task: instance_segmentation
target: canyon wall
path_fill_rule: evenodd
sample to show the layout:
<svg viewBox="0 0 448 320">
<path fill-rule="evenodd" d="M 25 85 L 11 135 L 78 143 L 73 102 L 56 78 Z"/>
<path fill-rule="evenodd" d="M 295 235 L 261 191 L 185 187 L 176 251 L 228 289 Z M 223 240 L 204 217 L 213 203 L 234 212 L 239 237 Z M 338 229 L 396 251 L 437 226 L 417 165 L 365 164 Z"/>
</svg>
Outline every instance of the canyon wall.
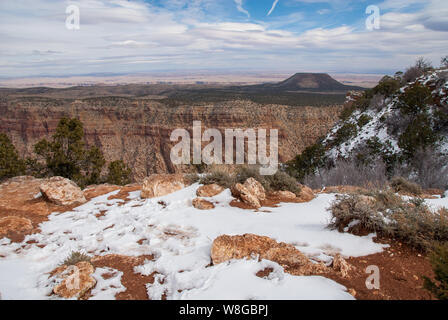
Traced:
<svg viewBox="0 0 448 320">
<path fill-rule="evenodd" d="M 7 133 L 22 156 L 31 156 L 34 144 L 42 138 L 50 137 L 62 117 L 77 117 L 83 122 L 88 145 L 96 145 L 102 150 L 107 161 L 124 160 L 133 170 L 134 178 L 139 181 L 151 173 L 173 172 L 183 170 L 173 166 L 170 160 L 170 150 L 175 143 L 170 141 L 171 132 L 178 128 L 192 129 L 193 121 L 202 121 L 203 129 L 212 128 L 223 130 L 229 128 L 262 128 L 279 130 L 279 147 L 280 161 L 286 161 L 291 159 L 306 147 L 314 143 L 319 137 L 324 136 L 337 120 L 342 106 L 314 107 L 298 107 L 274 105 L 262 105 L 247 101 L 240 101 L 171 107 L 153 100 L 106 97 L 77 100 L 36 98 L 1 98 L 0 103 L 0 132 Z"/>
</svg>

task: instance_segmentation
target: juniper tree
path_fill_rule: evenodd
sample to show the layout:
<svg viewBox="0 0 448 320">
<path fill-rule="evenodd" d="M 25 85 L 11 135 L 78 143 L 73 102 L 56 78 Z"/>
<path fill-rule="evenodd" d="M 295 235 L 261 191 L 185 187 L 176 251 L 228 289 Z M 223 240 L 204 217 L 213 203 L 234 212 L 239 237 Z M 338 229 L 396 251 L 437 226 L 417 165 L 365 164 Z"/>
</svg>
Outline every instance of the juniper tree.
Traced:
<svg viewBox="0 0 448 320">
<path fill-rule="evenodd" d="M 25 164 L 23 160 L 19 156 L 16 149 L 7 135 L 1 132 L 0 137 L 0 180 L 24 174 L 25 170 Z"/>
<path fill-rule="evenodd" d="M 45 175 L 54 176 L 61 176 L 73 180 L 81 186 L 98 183 L 102 169 L 105 163 L 104 157 L 100 150 L 96 147 L 87 148 L 84 141 L 84 132 L 82 123 L 77 119 L 62 118 L 59 123 L 55 132 L 50 141 L 44 139 L 38 142 L 34 147 L 34 151 L 46 164 Z"/>
<path fill-rule="evenodd" d="M 130 168 L 121 160 L 117 161 L 115 161 L 110 163 L 108 169 L 108 171 L 107 182 L 111 184 L 118 185 L 125 185 L 130 183 L 131 181 L 131 174 L 132 172 Z"/>
</svg>

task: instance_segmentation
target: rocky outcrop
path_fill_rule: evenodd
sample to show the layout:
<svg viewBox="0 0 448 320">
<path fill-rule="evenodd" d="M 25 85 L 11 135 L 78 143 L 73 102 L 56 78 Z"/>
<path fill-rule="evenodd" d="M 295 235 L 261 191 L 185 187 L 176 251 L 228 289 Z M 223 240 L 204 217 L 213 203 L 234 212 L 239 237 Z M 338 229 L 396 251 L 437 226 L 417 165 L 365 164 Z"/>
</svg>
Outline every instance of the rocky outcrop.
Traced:
<svg viewBox="0 0 448 320">
<path fill-rule="evenodd" d="M 61 206 L 46 200 L 40 191 L 40 186 L 49 180 L 45 179 L 38 179 L 27 176 L 22 176 L 10 179 L 0 184 L 0 218 L 9 218 L 4 221 L 4 228 L 7 224 L 8 234 L 6 235 L 12 242 L 21 242 L 27 234 L 35 232 L 40 223 L 46 221 L 51 213 L 58 212 L 64 212 L 72 209 L 74 206 Z M 30 220 L 34 228 L 30 229 L 28 221 L 21 219 L 26 219 Z"/>
<path fill-rule="evenodd" d="M 68 299 L 76 297 L 76 298 L 80 298 L 89 290 L 93 288 L 96 284 L 96 280 L 91 276 L 95 270 L 91 263 L 84 261 L 82 261 L 73 266 L 62 266 L 56 269 L 52 274 L 57 278 L 62 279 L 61 283 L 60 283 L 52 290 L 55 294 L 63 298 Z"/>
<path fill-rule="evenodd" d="M 95 185 L 89 186 L 83 190 L 84 195 L 86 199 L 90 200 L 97 197 L 122 189 L 123 187 L 108 184 L 104 184 L 102 185 Z"/>
<path fill-rule="evenodd" d="M 293 246 L 285 243 L 279 243 L 271 238 L 250 234 L 239 236 L 232 236 L 224 235 L 217 238 L 213 243 L 211 253 L 212 262 L 215 265 L 234 259 L 247 259 L 256 258 L 270 260 L 278 263 L 288 272 L 294 275 L 311 275 L 324 273 L 328 269 L 322 264 L 318 264 L 311 261 L 303 254 Z"/>
<path fill-rule="evenodd" d="M 0 218 L 0 239 L 1 237 L 10 235 L 12 233 L 27 233 L 33 229 L 33 225 L 30 219 L 14 216 L 7 216 L 9 217 Z"/>
<path fill-rule="evenodd" d="M 193 206 L 197 209 L 202 210 L 211 210 L 215 208 L 214 204 L 211 202 L 203 199 L 197 198 L 195 198 L 192 202 Z"/>
<path fill-rule="evenodd" d="M 225 190 L 224 188 L 216 184 L 209 184 L 211 185 L 206 185 L 199 187 L 196 193 L 198 197 L 213 197 L 221 193 Z"/>
<path fill-rule="evenodd" d="M 61 177 L 53 177 L 43 182 L 40 186 L 40 190 L 43 196 L 49 201 L 57 205 L 64 206 L 70 206 L 83 204 L 87 201 L 81 189 L 73 182 L 68 179 Z"/>
<path fill-rule="evenodd" d="M 334 256 L 332 266 L 333 270 L 340 273 L 343 278 L 349 278 L 350 276 L 350 272 L 354 270 L 354 267 L 349 264 L 345 259 L 341 257 L 342 256 L 338 254 Z"/>
<path fill-rule="evenodd" d="M 145 179 L 142 187 L 141 196 L 144 199 L 150 198 L 161 197 L 175 192 L 185 188 L 185 184 L 183 175 L 179 174 L 155 174 Z"/>
<path fill-rule="evenodd" d="M 269 129 L 274 128 L 279 130 L 279 149 L 280 161 L 284 162 L 290 160 L 310 145 L 314 144 L 318 138 L 326 134 L 337 120 L 343 106 L 313 107 L 300 107 L 280 105 L 262 105 L 247 101 L 232 101 L 200 105 L 190 104 L 168 106 L 153 100 L 110 97 L 94 97 L 84 98 L 73 98 L 13 97 L 0 99 L 0 131 L 9 136 L 21 155 L 28 157 L 33 155 L 33 147 L 41 138 L 49 138 L 55 131 L 59 120 L 63 117 L 75 117 L 80 119 L 84 126 L 86 143 L 101 148 L 107 162 L 121 159 L 130 165 L 136 182 L 141 182 L 152 173 L 173 173 L 186 172 L 187 168 L 173 166 L 170 160 L 170 150 L 177 142 L 170 142 L 171 131 L 178 128 L 185 128 L 191 132 L 194 119 L 202 121 L 203 129 L 215 128 L 223 132 L 228 128 L 258 128 Z"/>
</svg>

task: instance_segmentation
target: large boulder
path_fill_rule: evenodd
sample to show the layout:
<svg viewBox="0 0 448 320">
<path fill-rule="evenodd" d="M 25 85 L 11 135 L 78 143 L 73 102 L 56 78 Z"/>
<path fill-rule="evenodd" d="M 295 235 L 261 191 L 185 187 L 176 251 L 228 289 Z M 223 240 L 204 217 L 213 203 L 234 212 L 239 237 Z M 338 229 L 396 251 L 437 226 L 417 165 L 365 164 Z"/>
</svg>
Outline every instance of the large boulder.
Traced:
<svg viewBox="0 0 448 320">
<path fill-rule="evenodd" d="M 192 202 L 193 206 L 197 209 L 202 210 L 211 210 L 215 208 L 214 204 L 213 203 L 203 199 L 197 198 L 195 198 Z"/>
<path fill-rule="evenodd" d="M 215 265 L 234 259 L 245 259 L 256 258 L 270 260 L 278 263 L 289 273 L 295 275 L 305 275 L 320 274 L 326 272 L 327 268 L 322 264 L 313 263 L 303 254 L 293 246 L 285 243 L 279 243 L 268 237 L 261 236 L 250 234 L 239 236 L 232 236 L 224 235 L 217 238 L 213 243 L 211 253 L 212 262 Z"/>
<path fill-rule="evenodd" d="M 224 188 L 216 184 L 211 184 L 209 185 L 205 185 L 198 188 L 197 193 L 196 193 L 198 197 L 213 197 L 221 193 L 225 190 Z"/>
<path fill-rule="evenodd" d="M 70 206 L 83 204 L 87 201 L 82 191 L 75 183 L 68 179 L 61 177 L 53 177 L 49 179 L 44 181 L 40 186 L 40 190 L 43 196 L 49 201 L 55 204 L 62 206 Z"/>
<path fill-rule="evenodd" d="M 257 208 L 255 209 L 261 208 L 261 203 L 259 199 L 254 195 L 243 185 L 239 183 L 238 183 L 233 186 L 232 185 L 231 191 L 233 196 L 240 199 L 242 201 L 252 207 Z"/>
<path fill-rule="evenodd" d="M 312 201 L 315 197 L 315 195 L 312 189 L 306 186 L 301 186 L 301 191 L 296 200 L 300 201 L 301 202 L 308 202 Z"/>
<path fill-rule="evenodd" d="M 266 200 L 266 193 L 264 188 L 262 184 L 255 179 L 253 178 L 249 178 L 245 181 L 244 185 L 249 191 L 251 193 L 261 201 Z"/>
<path fill-rule="evenodd" d="M 179 174 L 154 174 L 144 180 L 141 193 L 141 197 L 144 199 L 160 197 L 170 194 L 185 188 L 185 183 L 183 175 Z"/>
<path fill-rule="evenodd" d="M 82 298 L 85 293 L 96 285 L 96 280 L 91 276 L 95 270 L 91 263 L 84 261 L 82 261 L 73 266 L 63 266 L 56 269 L 53 273 L 56 278 L 63 279 L 53 290 L 54 293 L 63 298 L 69 299 L 74 297 L 78 298 Z"/>
<path fill-rule="evenodd" d="M 252 178 L 248 178 L 244 184 L 236 183 L 231 189 L 232 195 L 235 197 L 241 199 L 245 203 L 252 207 L 257 209 L 262 207 L 261 202 L 266 199 L 266 193 L 264 188 L 261 183 L 256 180 Z"/>
</svg>

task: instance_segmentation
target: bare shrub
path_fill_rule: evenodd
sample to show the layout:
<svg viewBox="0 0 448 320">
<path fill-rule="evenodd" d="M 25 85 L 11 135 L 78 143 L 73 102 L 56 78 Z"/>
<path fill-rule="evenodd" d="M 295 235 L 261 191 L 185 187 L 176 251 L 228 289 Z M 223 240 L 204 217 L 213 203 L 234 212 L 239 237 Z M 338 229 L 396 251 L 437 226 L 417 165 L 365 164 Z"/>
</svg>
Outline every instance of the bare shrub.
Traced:
<svg viewBox="0 0 448 320">
<path fill-rule="evenodd" d="M 415 182 L 419 183 L 423 188 L 432 188 L 445 189 L 448 185 L 448 157 L 438 154 L 434 149 L 430 149 L 425 151 L 421 150 L 416 153 L 413 160 L 412 165 L 415 168 L 416 174 Z"/>
<path fill-rule="evenodd" d="M 411 195 L 418 196 L 422 194 L 423 192 L 422 188 L 417 184 L 409 181 L 407 179 L 398 176 L 391 179 L 390 185 L 395 192 L 400 193 L 406 193 Z"/>
<path fill-rule="evenodd" d="M 376 110 L 378 112 L 382 110 L 386 107 L 385 100 L 385 96 L 384 96 L 380 94 L 375 94 L 370 101 L 370 103 L 369 108 L 372 109 Z"/>
<path fill-rule="evenodd" d="M 407 83 L 413 82 L 418 78 L 423 75 L 423 71 L 415 66 L 408 68 L 407 70 L 403 76 L 403 81 Z"/>
<path fill-rule="evenodd" d="M 227 172 L 218 169 L 214 169 L 199 179 L 199 183 L 204 185 L 215 184 L 219 185 L 225 188 L 229 188 L 235 183 L 235 179 L 232 175 Z"/>
<path fill-rule="evenodd" d="M 375 191 L 367 195 L 355 195 L 357 194 L 339 196 L 329 209 L 333 216 L 333 221 L 329 224 L 329 228 L 342 231 L 354 226 L 359 229 L 376 232 L 380 235 L 401 240 L 418 249 L 427 250 L 431 249 L 434 242 L 438 242 L 448 241 L 448 221 L 446 215 L 443 210 L 437 213 L 432 212 L 426 204 L 420 199 L 412 199 L 408 201 L 390 191 Z"/>
<path fill-rule="evenodd" d="M 260 174 L 259 171 L 259 166 L 242 166 L 237 170 L 236 174 L 236 178 L 235 178 L 237 183 L 243 183 L 249 178 L 253 178 L 261 183 L 265 189 L 268 187 L 263 178 Z"/>
<path fill-rule="evenodd" d="M 400 176 L 404 177 L 409 180 L 418 184 L 425 189 L 435 188 L 445 190 L 448 186 L 448 157 L 438 152 L 433 148 L 430 148 L 425 150 L 418 150 L 414 155 L 414 157 L 410 163 L 400 166 L 395 168 L 394 174 Z"/>
<path fill-rule="evenodd" d="M 369 165 L 358 165 L 353 161 L 340 160 L 335 163 L 335 166 L 329 169 L 325 168 L 319 170 L 317 174 L 307 176 L 304 181 L 306 185 L 316 189 L 319 188 L 331 186 L 345 186 L 343 185 L 357 186 L 369 188 L 375 187 L 379 188 L 387 184 L 386 167 L 382 161 L 377 161 Z"/>
<path fill-rule="evenodd" d="M 433 69 L 431 62 L 423 57 L 419 57 L 415 63 L 415 65 L 407 69 L 407 70 L 403 76 L 403 81 L 407 82 L 407 83 L 415 81 L 418 77 L 422 76 L 424 73 Z"/>
<path fill-rule="evenodd" d="M 195 173 L 190 173 L 192 174 L 188 174 L 184 175 L 184 180 L 187 185 L 191 185 L 200 181 L 200 179 L 201 179 L 199 175 Z"/>
</svg>

